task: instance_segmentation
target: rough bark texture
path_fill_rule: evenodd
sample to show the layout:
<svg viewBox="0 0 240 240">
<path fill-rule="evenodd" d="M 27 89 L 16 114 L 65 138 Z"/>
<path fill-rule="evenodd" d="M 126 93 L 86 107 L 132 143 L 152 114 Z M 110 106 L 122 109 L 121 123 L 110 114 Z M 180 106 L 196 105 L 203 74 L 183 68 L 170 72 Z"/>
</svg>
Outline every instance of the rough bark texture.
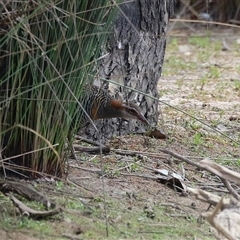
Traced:
<svg viewBox="0 0 240 240">
<path fill-rule="evenodd" d="M 109 40 L 107 44 L 107 51 L 109 55 L 103 59 L 100 69 L 99 75 L 101 80 L 99 84 L 109 89 L 116 98 L 126 101 L 134 101 L 139 105 L 144 115 L 153 126 L 157 124 L 159 114 L 158 111 L 158 101 L 159 95 L 157 89 L 157 84 L 161 75 L 164 58 L 166 41 L 165 36 L 169 18 L 173 12 L 174 0 L 138 0 L 120 5 L 117 18 L 114 24 L 114 29 L 113 34 L 109 36 Z M 91 127 L 86 130 L 87 135 L 94 139 L 98 139 L 100 134 L 104 140 L 113 136 L 122 135 L 135 132 L 143 132 L 147 126 L 143 124 L 133 120 L 127 122 L 120 119 L 110 119 L 108 120 L 101 120 L 95 123 L 99 132 L 95 130 Z M 149 98 L 146 94 L 156 98 L 156 99 Z M 103 79 L 112 81 L 113 83 L 106 81 L 102 81 Z M 136 92 L 132 90 L 137 90 L 143 93 Z M 119 84 L 127 87 L 119 86 L 115 84 Z"/>
</svg>

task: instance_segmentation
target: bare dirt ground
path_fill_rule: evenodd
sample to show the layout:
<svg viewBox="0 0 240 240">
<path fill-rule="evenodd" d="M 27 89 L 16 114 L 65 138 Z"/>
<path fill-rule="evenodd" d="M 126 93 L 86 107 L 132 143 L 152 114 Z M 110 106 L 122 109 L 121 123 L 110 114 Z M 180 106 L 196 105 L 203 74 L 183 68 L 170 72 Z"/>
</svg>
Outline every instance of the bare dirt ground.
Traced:
<svg viewBox="0 0 240 240">
<path fill-rule="evenodd" d="M 240 130 L 240 60 L 239 29 L 223 29 L 219 28 L 208 31 L 204 30 L 194 32 L 187 29 L 175 30 L 169 33 L 163 74 L 159 82 L 161 116 L 159 120 L 159 125 L 168 136 L 168 140 L 156 140 L 144 136 L 134 135 L 113 139 L 109 144 L 112 149 L 119 149 L 140 152 L 134 156 L 117 154 L 113 152 L 103 157 L 85 154 L 80 154 L 81 162 L 71 161 L 67 183 L 52 181 L 32 183 L 35 187 L 49 196 L 62 206 L 64 210 L 60 216 L 46 220 L 33 221 L 26 218 L 20 218 L 15 212 L 10 216 L 5 211 L 10 203 L 3 204 L 7 199 L 0 196 L 2 215 L 1 239 L 106 239 L 107 231 L 110 239 L 193 239 L 198 240 L 214 239 L 210 225 L 205 221 L 199 219 L 200 213 L 206 211 L 209 206 L 197 200 L 190 194 L 183 194 L 174 190 L 170 185 L 163 184 L 155 180 L 156 174 L 153 169 L 163 169 L 177 173 L 183 177 L 186 185 L 211 191 L 221 196 L 227 194 L 227 190 L 216 176 L 175 159 L 161 152 L 162 148 L 168 149 L 197 162 L 205 157 L 209 157 L 216 162 L 238 171 L 240 164 L 240 151 L 239 146 Z M 104 178 L 101 177 L 101 169 L 104 169 Z M 233 186 L 238 191 L 239 187 Z"/>
</svg>

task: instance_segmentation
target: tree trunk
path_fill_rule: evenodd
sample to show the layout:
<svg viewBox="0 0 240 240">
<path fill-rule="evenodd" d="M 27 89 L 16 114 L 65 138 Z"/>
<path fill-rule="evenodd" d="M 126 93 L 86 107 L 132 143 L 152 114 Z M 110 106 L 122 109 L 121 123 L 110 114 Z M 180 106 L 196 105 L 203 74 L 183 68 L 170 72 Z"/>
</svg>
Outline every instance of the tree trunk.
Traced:
<svg viewBox="0 0 240 240">
<path fill-rule="evenodd" d="M 110 35 L 106 46 L 108 55 L 103 60 L 100 67 L 100 84 L 111 91 L 112 95 L 119 99 L 126 101 L 134 101 L 140 106 L 142 112 L 151 124 L 153 126 L 157 124 L 159 115 L 158 108 L 158 100 L 159 96 L 157 88 L 158 81 L 161 75 L 164 58 L 166 42 L 165 37 L 169 18 L 173 12 L 174 0 L 138 0 L 131 2 L 120 5 L 118 15 L 113 27 L 113 34 Z M 91 127 L 86 129 L 85 133 L 92 138 L 98 140 L 100 133 L 103 141 L 114 136 L 146 131 L 146 125 L 134 120 L 127 121 L 120 119 L 108 119 L 106 120 L 99 120 L 96 124 L 98 131 Z M 134 91 L 135 90 L 140 91 L 141 93 Z"/>
</svg>

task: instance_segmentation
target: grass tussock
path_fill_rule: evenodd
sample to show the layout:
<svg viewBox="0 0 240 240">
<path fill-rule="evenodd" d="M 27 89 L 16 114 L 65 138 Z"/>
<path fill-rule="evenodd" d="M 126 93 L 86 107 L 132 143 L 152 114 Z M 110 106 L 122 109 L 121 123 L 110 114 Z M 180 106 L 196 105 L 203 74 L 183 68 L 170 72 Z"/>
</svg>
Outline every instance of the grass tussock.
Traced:
<svg viewBox="0 0 240 240">
<path fill-rule="evenodd" d="M 59 176 L 63 174 L 65 160 L 64 155 L 65 143 L 73 118 L 77 125 L 77 108 L 80 107 L 77 102 L 81 93 L 82 84 L 93 80 L 90 76 L 94 75 L 98 60 L 101 56 L 101 48 L 107 36 L 113 15 L 113 6 L 109 6 L 109 1 L 53 1 L 4 1 L 0 3 L 0 92 L 1 142 L 3 161 L 1 162 L 3 170 L 19 171 L 19 168 L 30 171 L 35 177 L 39 172 Z"/>
</svg>

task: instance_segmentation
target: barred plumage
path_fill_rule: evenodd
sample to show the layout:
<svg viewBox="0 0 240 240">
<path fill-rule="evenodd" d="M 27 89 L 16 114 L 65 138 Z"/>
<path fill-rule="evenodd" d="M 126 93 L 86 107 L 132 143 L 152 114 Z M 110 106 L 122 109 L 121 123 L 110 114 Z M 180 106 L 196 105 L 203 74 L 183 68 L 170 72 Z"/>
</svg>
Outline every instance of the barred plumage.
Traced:
<svg viewBox="0 0 240 240">
<path fill-rule="evenodd" d="M 93 85 L 90 87 L 85 86 L 83 90 L 83 95 L 80 100 L 80 102 L 84 108 L 87 114 L 85 114 L 83 110 L 79 107 L 80 121 L 77 123 L 80 128 L 86 125 L 90 122 L 89 118 L 93 120 L 108 118 L 117 118 L 132 119 L 136 119 L 148 124 L 148 122 L 145 117 L 141 113 L 140 108 L 135 104 L 131 102 L 127 103 L 114 99 L 108 92 Z"/>
</svg>

